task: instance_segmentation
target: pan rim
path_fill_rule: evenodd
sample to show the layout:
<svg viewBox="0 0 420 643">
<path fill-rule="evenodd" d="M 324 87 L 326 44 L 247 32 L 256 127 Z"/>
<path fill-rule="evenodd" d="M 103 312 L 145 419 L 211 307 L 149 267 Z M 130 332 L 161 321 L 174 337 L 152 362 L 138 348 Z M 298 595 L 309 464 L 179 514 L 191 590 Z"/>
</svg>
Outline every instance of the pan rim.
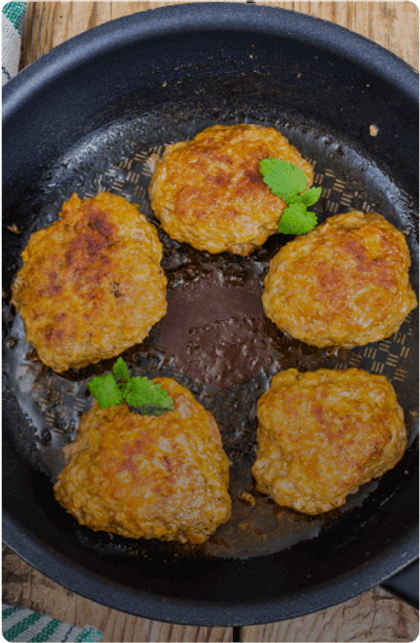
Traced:
<svg viewBox="0 0 420 643">
<path fill-rule="evenodd" d="M 419 538 L 418 526 L 414 527 L 389 549 L 364 565 L 364 573 L 361 578 L 359 567 L 339 577 L 301 592 L 297 591 L 287 595 L 287 599 L 279 601 L 279 597 L 250 604 L 246 603 L 200 602 L 176 597 L 165 598 L 145 591 L 127 587 L 86 570 L 47 546 L 12 517 L 8 510 L 4 510 L 2 523 L 3 541 L 25 561 L 52 580 L 86 598 L 110 608 L 140 617 L 164 622 L 195 626 L 220 627 L 231 627 L 257 625 L 301 617 L 345 602 L 385 581 L 417 560 L 418 556 L 414 551 Z"/>
<path fill-rule="evenodd" d="M 86 63 L 105 49 L 109 51 L 134 41 L 150 39 L 180 31 L 180 22 L 182 19 L 182 31 L 210 29 L 268 33 L 304 42 L 341 56 L 354 64 L 369 68 L 371 72 L 395 86 L 411 100 L 418 103 L 418 87 L 419 73 L 404 61 L 388 50 L 364 37 L 334 23 L 287 9 L 247 3 L 242 5 L 232 2 L 205 2 L 161 7 L 112 20 L 80 34 L 57 46 L 21 71 L 3 87 L 3 124 L 16 106 L 26 100 L 32 92 L 42 91 L 44 85 L 60 75 L 64 70 L 68 71 Z M 277 14 L 283 18 L 278 22 L 272 19 Z M 216 15 L 219 21 L 216 28 L 214 21 Z M 165 29 L 161 28 L 164 19 Z"/>
<path fill-rule="evenodd" d="M 221 29 L 252 32 L 255 28 L 287 37 L 288 30 L 299 27 L 291 37 L 309 44 L 322 47 L 336 54 L 346 53 L 346 58 L 353 64 L 369 63 L 369 70 L 379 76 L 385 77 L 412 101 L 419 100 L 416 86 L 418 75 L 409 65 L 387 50 L 348 30 L 328 22 L 289 10 L 261 5 L 211 2 L 197 5 L 179 5 L 159 8 L 111 21 L 73 38 L 59 46 L 22 71 L 3 88 L 3 128 L 14 110 L 64 72 L 86 64 L 87 57 L 92 60 L 102 50 L 120 46 L 129 40 L 148 39 L 162 34 L 161 12 L 166 12 L 166 35 L 179 28 L 179 19 L 185 19 L 184 29 L 214 29 L 214 17 L 223 18 Z M 190 605 L 183 599 L 166 600 L 167 617 L 162 617 L 162 598 L 134 590 L 141 603 L 141 613 L 127 610 L 128 595 L 134 591 L 114 583 L 111 602 L 103 590 L 104 580 L 110 587 L 110 582 L 77 566 L 56 551 L 52 551 L 16 521 L 5 508 L 3 526 L 3 540 L 17 553 L 34 567 L 54 580 L 59 579 L 63 569 L 65 581 L 59 583 L 94 601 L 147 618 L 191 625 L 229 626 L 258 624 L 302 616 L 347 600 L 383 581 L 415 560 L 418 555 L 411 554 L 397 570 L 389 553 L 380 556 L 380 566 L 375 559 L 375 573 L 366 580 L 355 582 L 356 570 L 349 573 L 343 583 L 348 589 L 347 598 L 343 598 L 343 590 L 337 591 L 339 580 L 329 581 L 324 593 L 318 585 L 313 591 L 316 596 L 310 597 L 311 591 L 307 590 L 304 597 L 297 597 L 295 612 L 288 610 L 286 614 L 283 605 L 267 601 L 251 610 L 249 605 Z M 418 531 L 413 529 L 401 542 L 403 549 L 413 551 L 418 540 Z M 42 561 L 53 558 L 57 574 L 51 576 Z M 273 11 L 285 17 L 280 26 L 270 19 Z M 337 595 L 337 602 L 331 602 L 331 585 Z M 329 600 L 326 605 L 322 600 L 329 588 Z M 312 597 L 314 602 L 308 611 L 307 603 Z M 212 614 L 219 620 L 210 619 Z"/>
</svg>

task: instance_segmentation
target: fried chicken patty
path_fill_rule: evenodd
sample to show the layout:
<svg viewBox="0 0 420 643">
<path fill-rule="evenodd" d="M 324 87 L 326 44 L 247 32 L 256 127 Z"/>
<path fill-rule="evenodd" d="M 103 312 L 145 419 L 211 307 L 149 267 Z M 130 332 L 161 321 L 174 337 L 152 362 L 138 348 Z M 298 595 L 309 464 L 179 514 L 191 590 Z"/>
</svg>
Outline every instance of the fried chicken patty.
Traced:
<svg viewBox="0 0 420 643">
<path fill-rule="evenodd" d="M 101 411 L 96 401 L 91 409 L 83 416 L 76 440 L 64 448 L 66 463 L 54 487 L 55 496 L 59 503 L 82 524 L 94 530 L 102 530 L 133 538 L 154 538 L 196 543 L 204 542 L 231 514 L 231 500 L 228 492 L 229 472 L 229 461 L 223 449 L 219 430 L 211 413 L 207 412 L 186 388 L 169 378 L 157 378 L 152 380 L 167 391 L 174 401 L 176 409 L 158 417 L 141 415 L 130 411 L 126 403 Z"/>
<path fill-rule="evenodd" d="M 278 232 L 279 222 L 286 205 L 279 197 L 273 195 L 263 181 L 258 162 L 265 158 L 274 157 L 288 161 L 302 169 L 306 174 L 308 188 L 313 183 L 313 168 L 298 152 L 276 129 L 255 125 L 241 124 L 228 126 L 217 125 L 204 130 L 192 140 L 177 143 L 168 147 L 156 167 L 149 189 L 152 209 L 170 238 L 189 244 L 195 248 L 213 253 L 228 251 L 238 255 L 247 256 L 258 246 L 262 245 L 271 234 Z"/>
<path fill-rule="evenodd" d="M 269 390 L 259 399 L 257 412 L 259 423 L 257 432 L 258 446 L 257 458 L 253 466 L 253 473 L 260 491 L 269 495 L 280 505 L 308 514 L 319 514 L 344 504 L 347 495 L 356 492 L 361 485 L 382 475 L 402 458 L 407 442 L 403 412 L 397 401 L 394 389 L 384 376 L 375 375 L 355 368 L 344 371 L 321 370 L 301 374 L 294 368 L 275 375 Z"/>
<path fill-rule="evenodd" d="M 71 368 L 79 368 L 119 354 L 127 348 L 144 340 L 152 326 L 162 318 L 166 311 L 166 278 L 160 266 L 162 247 L 155 228 L 138 210 L 137 206 L 116 195 L 101 193 L 93 198 L 81 200 L 74 194 L 63 206 L 60 219 L 49 226 L 32 234 L 22 255 L 23 265 L 12 286 L 12 302 L 23 319 L 28 341 L 35 347 L 42 362 L 58 372 Z"/>
<path fill-rule="evenodd" d="M 410 254 L 404 235 L 377 213 L 351 212 L 331 217 L 306 235 L 296 238 L 283 247 L 270 262 L 269 271 L 265 279 L 262 300 L 266 314 L 280 329 L 295 338 L 318 347 L 339 346 L 350 348 L 387 338 L 397 331 L 410 311 L 417 306 L 417 299 L 409 281 Z"/>
</svg>

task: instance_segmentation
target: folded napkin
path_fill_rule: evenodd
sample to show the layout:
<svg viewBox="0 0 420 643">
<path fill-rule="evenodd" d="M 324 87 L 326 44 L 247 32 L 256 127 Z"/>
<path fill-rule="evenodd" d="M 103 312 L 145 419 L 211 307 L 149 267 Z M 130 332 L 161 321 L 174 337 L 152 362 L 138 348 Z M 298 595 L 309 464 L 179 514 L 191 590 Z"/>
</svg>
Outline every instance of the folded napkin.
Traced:
<svg viewBox="0 0 420 643">
<path fill-rule="evenodd" d="M 2 85 L 18 73 L 21 48 L 22 26 L 27 4 L 26 2 L 7 2 L 2 9 Z"/>
<path fill-rule="evenodd" d="M 14 607 L 3 603 L 2 608 L 2 631 L 4 639 L 8 641 L 29 643 L 30 641 L 63 643 L 66 642 L 98 642 L 102 640 L 103 634 L 92 626 L 78 627 L 40 614 L 31 610 L 20 607 Z"/>
</svg>

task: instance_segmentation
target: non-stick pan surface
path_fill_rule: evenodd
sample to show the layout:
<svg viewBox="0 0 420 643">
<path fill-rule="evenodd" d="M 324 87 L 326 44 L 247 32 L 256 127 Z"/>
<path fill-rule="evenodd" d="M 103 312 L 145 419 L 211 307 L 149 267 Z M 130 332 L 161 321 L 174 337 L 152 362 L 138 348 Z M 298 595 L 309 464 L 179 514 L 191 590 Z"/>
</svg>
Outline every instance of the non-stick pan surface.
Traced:
<svg viewBox="0 0 420 643">
<path fill-rule="evenodd" d="M 406 234 L 412 257 L 412 287 L 418 282 L 417 208 L 417 75 L 394 55 L 337 26 L 283 10 L 253 5 L 201 4 L 158 9 L 106 24 L 65 43 L 22 72 L 5 87 L 3 108 L 4 303 L 4 402 L 3 497 L 5 542 L 26 560 L 56 581 L 98 602 L 148 618 L 194 624 L 231 625 L 258 623 L 291 618 L 341 602 L 385 580 L 417 557 L 417 535 L 418 313 L 416 309 L 392 338 L 350 351 L 321 351 L 285 337 L 265 318 L 259 301 L 270 258 L 289 238 L 277 234 L 249 258 L 200 253 L 159 234 L 164 246 L 163 267 L 168 277 L 168 314 L 144 342 L 123 354 L 135 374 L 171 376 L 189 388 L 216 417 L 232 467 L 233 518 L 201 548 L 150 541 L 126 539 L 80 527 L 53 499 L 52 484 L 63 463 L 60 451 L 76 434 L 81 415 L 92 404 L 84 386 L 92 374 L 110 370 L 113 360 L 89 368 L 58 375 L 43 366 L 25 339 L 22 321 L 9 304 L 11 284 L 20 265 L 20 255 L 31 233 L 55 220 L 63 202 L 75 192 L 82 198 L 106 189 L 134 201 L 156 226 L 146 193 L 154 162 L 168 143 L 186 139 L 212 124 L 249 122 L 277 127 L 315 166 L 315 183 L 324 189 L 316 208 L 320 221 L 335 213 L 357 209 L 379 211 Z M 364 486 L 342 509 L 315 518 L 281 508 L 255 491 L 250 468 L 255 457 L 256 402 L 278 370 L 292 367 L 307 370 L 355 366 L 389 377 L 404 410 L 410 438 L 405 458 L 381 479 Z M 222 304 L 194 327 L 193 301 L 200 289 Z M 194 350 L 180 350 L 187 331 L 193 331 Z M 255 506 L 240 498 L 243 491 L 255 494 Z M 183 310 L 186 330 L 178 322 Z"/>
</svg>

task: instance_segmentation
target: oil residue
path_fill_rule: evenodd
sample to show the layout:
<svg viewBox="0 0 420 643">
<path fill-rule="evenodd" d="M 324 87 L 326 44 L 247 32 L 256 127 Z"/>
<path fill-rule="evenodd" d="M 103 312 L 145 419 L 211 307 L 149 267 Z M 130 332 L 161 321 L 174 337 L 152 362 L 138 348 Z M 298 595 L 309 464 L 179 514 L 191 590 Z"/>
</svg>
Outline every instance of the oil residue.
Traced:
<svg viewBox="0 0 420 643">
<path fill-rule="evenodd" d="M 416 350 L 408 351 L 394 362 L 386 361 L 387 355 L 400 355 L 405 336 L 416 333 L 413 319 L 406 321 L 399 333 L 375 350 L 368 346 L 358 349 L 333 351 L 316 349 L 280 333 L 265 315 L 261 303 L 264 279 L 271 257 L 291 238 L 275 234 L 249 257 L 236 257 L 227 253 L 211 255 L 172 240 L 158 227 L 158 233 L 164 248 L 162 266 L 168 279 L 168 311 L 166 317 L 152 328 L 147 340 L 122 353 L 132 375 L 171 377 L 190 390 L 206 409 L 213 413 L 221 433 L 224 448 L 231 461 L 230 490 L 233 502 L 233 515 L 227 524 L 221 526 L 205 546 L 192 548 L 201 555 L 244 558 L 282 550 L 301 540 L 315 537 L 324 524 L 335 517 L 309 517 L 280 507 L 255 490 L 251 469 L 256 455 L 257 401 L 269 387 L 274 374 L 290 367 L 303 371 L 356 366 L 374 372 L 379 368 L 392 381 L 409 420 L 410 394 L 403 380 L 404 373 L 417 368 Z M 151 210 L 147 190 L 150 179 L 150 159 L 161 155 L 166 144 L 193 137 L 200 130 L 220 122 L 236 123 L 239 117 L 226 113 L 201 115 L 199 121 L 190 118 L 184 106 L 173 115 L 159 115 L 113 126 L 89 137 L 46 172 L 38 187 L 39 193 L 31 202 L 31 216 L 23 214 L 19 221 L 23 234 L 11 240 L 24 246 L 32 232 L 56 219 L 63 203 L 75 191 L 82 198 L 95 195 L 99 190 L 108 190 L 136 203 L 151 222 L 158 226 Z M 28 418 L 28 437 L 38 448 L 42 468 L 54 481 L 63 464 L 62 448 L 75 438 L 82 414 L 90 408 L 92 402 L 85 385 L 93 375 L 109 372 L 115 360 L 107 360 L 80 370 L 57 374 L 41 364 L 26 339 L 22 319 L 6 304 L 4 371 L 21 408 Z M 343 141 L 338 148 L 333 136 L 324 135 L 304 123 L 291 123 L 286 119 L 259 123 L 276 127 L 315 165 L 315 184 L 323 186 L 323 195 L 314 208 L 320 221 L 330 214 L 356 209 L 379 210 L 401 229 L 407 225 L 389 198 L 389 181 L 372 166 L 367 174 L 359 169 L 370 165 Z M 92 532 L 74 522 L 74 535 L 86 546 L 113 554 L 148 556 L 148 552 L 156 552 L 156 543 L 126 539 L 113 535 Z M 349 511 L 369 493 L 374 483 L 370 483 L 353 496 L 338 513 Z M 191 549 L 166 543 L 158 543 L 163 556 L 175 548 L 179 555 Z M 17 249 L 7 246 L 5 258 L 6 266 L 16 266 Z"/>
<path fill-rule="evenodd" d="M 162 322 L 161 335 L 162 344 L 166 352 L 173 357 L 175 366 L 185 374 L 201 384 L 227 387 L 245 382 L 253 378 L 260 369 L 273 362 L 274 336 L 278 334 L 265 317 L 261 301 L 260 284 L 256 281 L 247 281 L 241 288 L 218 268 L 204 275 L 197 271 L 196 275 L 188 280 L 182 279 L 179 270 L 175 275 L 178 285 L 172 292 L 169 300 L 167 313 Z"/>
</svg>

